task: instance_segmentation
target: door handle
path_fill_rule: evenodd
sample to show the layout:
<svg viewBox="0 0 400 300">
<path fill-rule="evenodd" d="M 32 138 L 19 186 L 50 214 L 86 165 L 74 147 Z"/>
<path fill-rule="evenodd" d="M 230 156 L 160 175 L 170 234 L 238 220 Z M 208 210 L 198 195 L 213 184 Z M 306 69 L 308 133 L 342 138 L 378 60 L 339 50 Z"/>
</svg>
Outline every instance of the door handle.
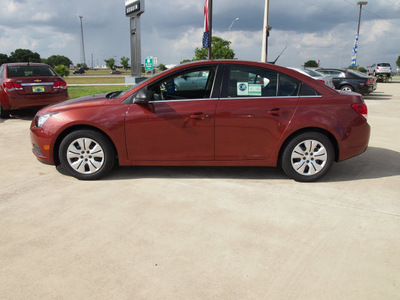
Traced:
<svg viewBox="0 0 400 300">
<path fill-rule="evenodd" d="M 193 113 L 195 114 L 191 114 L 190 117 L 191 119 L 204 120 L 204 119 L 209 117 L 209 115 L 202 113 Z"/>
<path fill-rule="evenodd" d="M 280 108 L 275 108 L 270 110 L 269 109 L 268 114 L 275 116 L 281 116 L 282 114 L 282 110 L 281 112 Z"/>
</svg>

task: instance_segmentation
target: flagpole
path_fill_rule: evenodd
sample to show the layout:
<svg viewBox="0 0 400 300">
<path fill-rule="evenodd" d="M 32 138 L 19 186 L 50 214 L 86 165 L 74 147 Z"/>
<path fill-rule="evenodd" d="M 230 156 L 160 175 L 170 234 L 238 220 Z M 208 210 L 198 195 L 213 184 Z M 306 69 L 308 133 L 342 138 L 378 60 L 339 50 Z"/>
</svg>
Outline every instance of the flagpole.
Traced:
<svg viewBox="0 0 400 300">
<path fill-rule="evenodd" d="M 208 60 L 211 60 L 212 58 L 212 6 L 212 0 L 208 0 L 208 13 L 209 31 L 209 39 L 208 56 Z"/>
</svg>

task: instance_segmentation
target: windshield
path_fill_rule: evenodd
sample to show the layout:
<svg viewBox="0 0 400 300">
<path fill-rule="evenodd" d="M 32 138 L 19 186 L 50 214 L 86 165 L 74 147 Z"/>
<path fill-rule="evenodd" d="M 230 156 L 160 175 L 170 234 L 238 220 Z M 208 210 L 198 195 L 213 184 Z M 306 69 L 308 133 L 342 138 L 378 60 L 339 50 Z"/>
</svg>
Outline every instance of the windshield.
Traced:
<svg viewBox="0 0 400 300">
<path fill-rule="evenodd" d="M 349 69 L 348 71 L 347 69 L 348 72 L 358 76 L 367 77 L 368 77 L 367 74 L 354 70 Z"/>
<path fill-rule="evenodd" d="M 305 72 L 311 76 L 316 77 L 320 77 L 325 75 L 322 75 L 322 74 L 310 69 L 305 69 L 307 68 L 303 69 L 304 71 Z"/>
<path fill-rule="evenodd" d="M 46 66 L 11 66 L 7 67 L 7 74 L 8 78 L 22 77 L 39 76 L 56 76 L 55 72 L 50 68 Z"/>
</svg>

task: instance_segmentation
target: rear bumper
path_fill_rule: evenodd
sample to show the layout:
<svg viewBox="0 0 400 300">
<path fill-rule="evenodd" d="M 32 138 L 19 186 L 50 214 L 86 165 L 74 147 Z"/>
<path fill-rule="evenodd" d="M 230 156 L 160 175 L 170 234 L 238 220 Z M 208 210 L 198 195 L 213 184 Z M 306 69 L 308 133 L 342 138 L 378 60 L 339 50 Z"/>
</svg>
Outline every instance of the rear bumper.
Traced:
<svg viewBox="0 0 400 300">
<path fill-rule="evenodd" d="M 366 151 L 368 147 L 370 137 L 371 129 L 370 125 L 365 121 L 358 126 L 353 128 L 351 134 L 344 140 L 342 142 L 340 149 L 339 157 L 338 161 L 342 161 L 359 155 Z"/>
<path fill-rule="evenodd" d="M 68 91 L 64 90 L 57 93 L 52 94 L 32 95 L 19 95 L 15 93 L 11 94 L 2 94 L 2 103 L 3 109 L 8 110 L 13 110 L 27 108 L 37 108 L 42 107 L 64 101 L 68 99 Z"/>
</svg>

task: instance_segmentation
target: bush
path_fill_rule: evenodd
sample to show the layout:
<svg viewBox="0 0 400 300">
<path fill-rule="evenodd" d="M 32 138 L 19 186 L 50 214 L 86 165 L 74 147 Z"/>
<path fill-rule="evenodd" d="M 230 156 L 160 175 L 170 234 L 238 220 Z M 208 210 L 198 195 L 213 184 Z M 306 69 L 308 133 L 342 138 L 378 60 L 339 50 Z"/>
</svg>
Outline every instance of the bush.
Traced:
<svg viewBox="0 0 400 300">
<path fill-rule="evenodd" d="M 67 77 L 68 76 L 70 72 L 66 66 L 62 65 L 59 65 L 55 67 L 55 71 L 61 76 L 63 77 Z"/>
</svg>

